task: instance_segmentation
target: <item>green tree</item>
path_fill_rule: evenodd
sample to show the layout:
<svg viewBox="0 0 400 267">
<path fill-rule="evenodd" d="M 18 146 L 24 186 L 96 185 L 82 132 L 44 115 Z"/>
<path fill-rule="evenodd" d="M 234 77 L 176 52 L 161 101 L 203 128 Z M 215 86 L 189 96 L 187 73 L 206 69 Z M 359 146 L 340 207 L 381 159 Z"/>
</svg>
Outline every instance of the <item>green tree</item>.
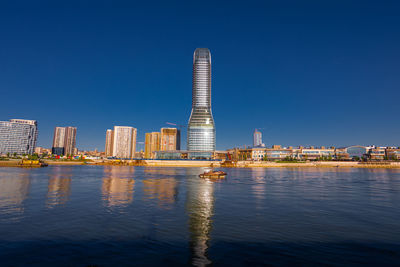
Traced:
<svg viewBox="0 0 400 267">
<path fill-rule="evenodd" d="M 36 160 L 40 158 L 39 157 L 38 154 L 34 153 L 36 154 L 28 155 L 28 159 L 32 160 Z"/>
</svg>

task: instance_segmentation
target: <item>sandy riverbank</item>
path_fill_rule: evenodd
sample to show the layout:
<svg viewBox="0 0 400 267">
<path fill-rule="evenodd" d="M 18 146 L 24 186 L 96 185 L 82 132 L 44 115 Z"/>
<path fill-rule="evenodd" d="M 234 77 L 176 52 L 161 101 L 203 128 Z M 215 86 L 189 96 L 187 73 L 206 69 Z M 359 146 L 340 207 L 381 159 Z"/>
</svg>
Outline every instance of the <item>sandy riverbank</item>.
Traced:
<svg viewBox="0 0 400 267">
<path fill-rule="evenodd" d="M 45 160 L 43 161 L 49 165 L 84 165 L 86 164 L 82 161 L 55 161 L 49 160 Z"/>
<path fill-rule="evenodd" d="M 224 164 L 220 161 L 207 161 L 175 160 L 139 160 L 125 161 L 117 163 L 109 160 L 88 162 L 86 163 L 82 161 L 61 161 L 45 160 L 44 162 L 50 165 L 66 166 L 77 165 L 102 165 L 106 166 L 110 165 L 115 166 L 140 166 L 163 167 L 220 167 L 243 168 L 301 168 L 305 167 L 324 168 L 400 168 L 400 162 L 376 162 L 372 163 L 350 162 L 337 161 L 323 162 L 284 163 L 270 162 L 260 162 L 240 161 L 234 164 Z M 0 167 L 20 167 L 18 164 L 20 160 L 11 160 L 7 161 L 0 161 Z"/>
<path fill-rule="evenodd" d="M 49 165 L 82 165 L 85 163 L 81 161 L 58 161 L 44 160 L 43 162 L 48 164 Z M 19 159 L 9 159 L 11 160 L 4 161 L 0 161 L 0 167 L 21 167 L 20 162 L 22 161 Z M 24 166 L 27 167 L 29 166 Z"/>
</svg>

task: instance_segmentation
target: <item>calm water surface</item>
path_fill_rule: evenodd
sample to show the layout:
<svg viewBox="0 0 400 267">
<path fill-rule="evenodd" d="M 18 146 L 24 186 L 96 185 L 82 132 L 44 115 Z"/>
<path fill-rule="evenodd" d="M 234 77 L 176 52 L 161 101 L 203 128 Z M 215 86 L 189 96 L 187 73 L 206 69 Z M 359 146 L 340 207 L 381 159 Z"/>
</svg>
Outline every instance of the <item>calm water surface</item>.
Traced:
<svg viewBox="0 0 400 267">
<path fill-rule="evenodd" d="M 261 169 L 225 169 L 228 175 L 226 180 L 214 182 L 197 178 L 204 168 L 166 168 L 99 166 L 52 166 L 38 169 L 0 168 L 0 266 L 118 266 L 163 265 L 167 266 L 186 265 L 228 265 L 233 266 L 256 265 L 400 265 L 400 171 L 387 169 Z"/>
</svg>

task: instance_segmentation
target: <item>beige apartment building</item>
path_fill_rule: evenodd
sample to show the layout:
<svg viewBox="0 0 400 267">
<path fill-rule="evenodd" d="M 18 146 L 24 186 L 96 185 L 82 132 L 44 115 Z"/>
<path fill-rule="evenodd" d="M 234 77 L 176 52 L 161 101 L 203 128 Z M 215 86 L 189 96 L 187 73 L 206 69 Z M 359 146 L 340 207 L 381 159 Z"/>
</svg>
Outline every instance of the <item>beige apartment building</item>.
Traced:
<svg viewBox="0 0 400 267">
<path fill-rule="evenodd" d="M 161 133 L 160 150 L 163 151 L 167 151 L 180 150 L 180 132 L 181 131 L 176 128 L 161 128 Z"/>
<path fill-rule="evenodd" d="M 108 157 L 112 157 L 113 153 L 113 147 L 114 131 L 111 129 L 107 129 L 106 134 L 105 151 L 105 156 Z"/>
<path fill-rule="evenodd" d="M 132 127 L 126 126 L 114 126 L 113 135 L 113 145 L 112 152 L 113 150 L 112 156 L 118 158 L 122 158 L 131 159 L 134 157 L 136 150 L 136 143 L 137 129 Z"/>
<path fill-rule="evenodd" d="M 145 153 L 144 157 L 149 159 L 150 158 L 154 158 L 154 152 L 160 150 L 160 132 L 152 132 L 150 133 L 146 133 L 145 138 Z"/>
<path fill-rule="evenodd" d="M 55 127 L 52 149 L 52 154 L 61 155 L 74 155 L 76 146 L 76 136 L 77 128 L 75 127 Z"/>
</svg>

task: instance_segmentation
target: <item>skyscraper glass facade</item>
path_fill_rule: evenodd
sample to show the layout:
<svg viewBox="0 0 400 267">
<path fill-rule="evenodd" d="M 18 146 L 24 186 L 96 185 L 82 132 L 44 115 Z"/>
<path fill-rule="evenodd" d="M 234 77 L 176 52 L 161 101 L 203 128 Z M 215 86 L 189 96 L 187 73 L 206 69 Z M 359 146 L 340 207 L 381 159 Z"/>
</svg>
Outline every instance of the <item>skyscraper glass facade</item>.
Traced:
<svg viewBox="0 0 400 267">
<path fill-rule="evenodd" d="M 201 157 L 202 151 L 207 152 L 214 151 L 216 146 L 215 135 L 215 127 L 211 109 L 211 56 L 210 51 L 206 48 L 199 48 L 195 50 L 193 58 L 193 73 L 192 96 L 192 109 L 188 127 L 187 149 L 190 151 L 196 151 L 196 154 L 192 153 L 194 157 Z M 210 153 L 205 153 L 203 154 L 207 155 Z"/>
<path fill-rule="evenodd" d="M 38 133 L 37 126 L 37 122 L 34 120 L 11 119 L 9 122 L 5 121 L 0 121 L 0 154 L 8 154 L 6 153 L 15 154 L 33 154 L 36 146 L 37 137 Z"/>
</svg>

